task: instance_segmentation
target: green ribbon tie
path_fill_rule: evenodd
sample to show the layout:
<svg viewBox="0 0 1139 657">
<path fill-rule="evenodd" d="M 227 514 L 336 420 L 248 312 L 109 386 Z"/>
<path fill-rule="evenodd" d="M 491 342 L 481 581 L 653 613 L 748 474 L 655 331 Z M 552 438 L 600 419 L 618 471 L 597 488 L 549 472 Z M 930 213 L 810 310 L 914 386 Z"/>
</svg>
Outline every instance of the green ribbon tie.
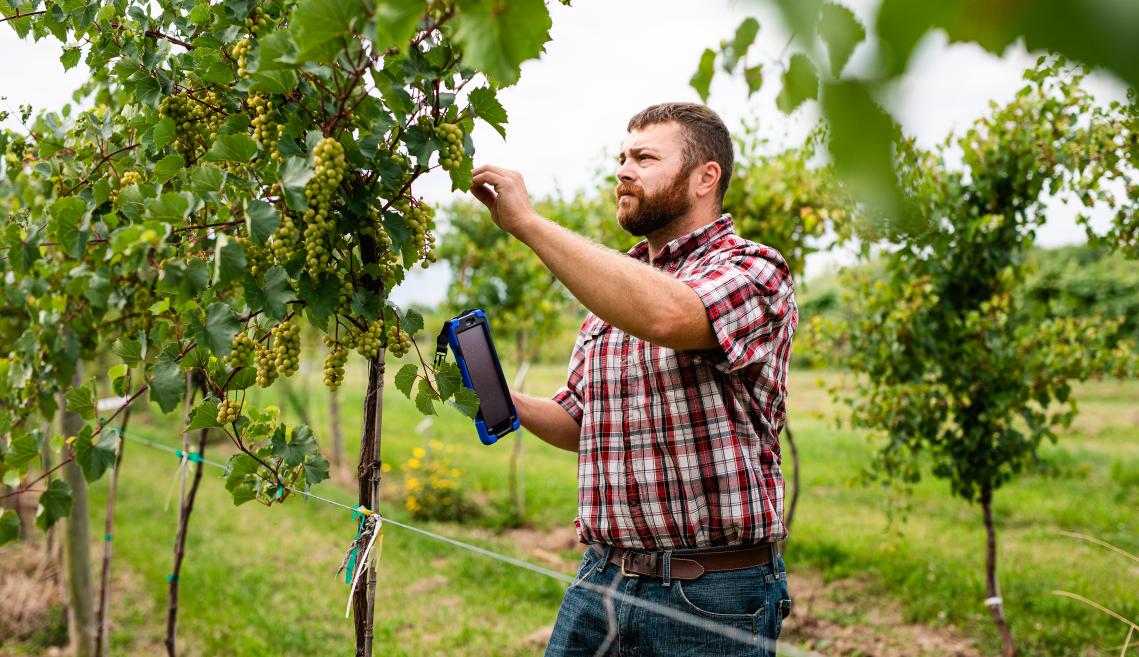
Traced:
<svg viewBox="0 0 1139 657">
<path fill-rule="evenodd" d="M 179 581 L 179 575 L 174 574 L 170 574 L 166 576 L 166 578 L 168 582 L 174 583 Z"/>
<path fill-rule="evenodd" d="M 350 585 L 352 582 L 352 578 L 355 571 L 359 550 L 359 546 L 354 546 L 351 550 L 346 569 L 345 578 L 345 583 Z M 361 536 L 366 516 L 355 510 L 354 509 L 352 519 L 358 523 L 358 530 L 354 542 L 355 543 Z"/>
<path fill-rule="evenodd" d="M 175 453 L 178 458 L 185 458 L 191 462 L 198 463 L 203 463 L 203 459 L 200 453 L 194 452 L 185 452 L 181 450 L 176 450 Z"/>
<path fill-rule="evenodd" d="M 105 533 L 104 537 L 104 541 L 107 542 L 112 542 L 112 534 L 108 533 Z"/>
</svg>

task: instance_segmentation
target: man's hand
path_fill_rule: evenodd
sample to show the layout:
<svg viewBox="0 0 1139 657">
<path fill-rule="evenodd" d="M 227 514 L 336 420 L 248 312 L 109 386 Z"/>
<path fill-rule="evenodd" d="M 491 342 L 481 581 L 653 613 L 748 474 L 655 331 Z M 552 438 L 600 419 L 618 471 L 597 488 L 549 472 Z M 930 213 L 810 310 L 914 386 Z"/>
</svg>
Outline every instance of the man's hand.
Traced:
<svg viewBox="0 0 1139 657">
<path fill-rule="evenodd" d="M 529 224 L 537 219 L 532 207 L 521 173 L 489 165 L 483 165 L 473 170 L 471 193 L 490 210 L 493 219 L 499 227 L 515 236 Z"/>
</svg>

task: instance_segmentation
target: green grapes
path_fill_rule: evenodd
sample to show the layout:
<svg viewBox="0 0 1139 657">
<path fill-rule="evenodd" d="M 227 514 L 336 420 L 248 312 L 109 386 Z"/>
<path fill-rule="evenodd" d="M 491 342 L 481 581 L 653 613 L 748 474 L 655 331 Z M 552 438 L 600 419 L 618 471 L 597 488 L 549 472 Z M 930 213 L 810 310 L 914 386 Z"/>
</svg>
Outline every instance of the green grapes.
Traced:
<svg viewBox="0 0 1139 657">
<path fill-rule="evenodd" d="M 247 56 L 252 46 L 251 39 L 242 39 L 235 44 L 232 51 L 232 54 L 237 63 L 237 73 L 239 77 L 246 77 L 247 73 L 246 67 L 247 61 Z"/>
<path fill-rule="evenodd" d="M 234 400 L 224 399 L 219 403 L 216 421 L 220 424 L 225 424 L 235 422 L 240 417 L 241 411 L 241 404 Z"/>
<path fill-rule="evenodd" d="M 407 354 L 411 348 L 411 343 L 409 335 L 397 326 L 393 325 L 388 328 L 387 333 L 387 347 L 395 357 L 401 358 Z"/>
<path fill-rule="evenodd" d="M 273 344 L 274 364 L 276 371 L 281 375 L 289 377 L 296 371 L 299 365 L 300 343 L 300 325 L 293 319 L 289 319 L 274 327 L 271 332 Z"/>
<path fill-rule="evenodd" d="M 254 352 L 255 344 L 251 337 L 243 331 L 237 334 L 232 341 L 230 354 L 226 357 L 227 363 L 232 370 L 246 365 L 250 355 Z"/>
<path fill-rule="evenodd" d="M 436 133 L 444 140 L 440 153 L 440 163 L 444 169 L 449 172 L 456 170 L 462 165 L 464 159 L 463 136 L 463 131 L 458 125 L 445 123 L 436 127 Z"/>
<path fill-rule="evenodd" d="M 176 147 L 187 161 L 194 160 L 197 149 L 205 150 L 216 138 L 224 116 L 221 99 L 212 91 L 206 91 L 201 98 L 189 94 L 168 96 L 162 99 L 159 106 L 159 114 L 161 118 L 173 120 L 175 127 Z"/>
<path fill-rule="evenodd" d="M 402 198 L 394 204 L 394 208 L 404 216 L 412 233 L 412 244 L 422 263 L 423 268 L 427 268 L 429 264 L 437 261 L 437 257 L 434 251 L 436 237 L 429 232 L 432 227 L 432 218 L 434 211 L 430 206 L 422 202 Z"/>
<path fill-rule="evenodd" d="M 257 35 L 261 33 L 268 27 L 269 21 L 267 16 L 262 8 L 258 6 L 254 6 L 245 21 L 245 27 L 250 34 Z"/>
<path fill-rule="evenodd" d="M 257 373 L 256 382 L 260 387 L 265 388 L 271 386 L 278 376 L 274 354 L 272 350 L 265 346 L 257 344 L 255 361 L 257 366 Z"/>
<path fill-rule="evenodd" d="M 344 345 L 337 342 L 328 336 L 325 336 L 323 341 L 326 346 L 331 347 L 324 364 L 324 383 L 331 390 L 335 391 L 341 384 L 344 378 L 344 366 L 347 360 L 347 356 L 348 352 Z"/>
<path fill-rule="evenodd" d="M 365 359 L 372 360 L 378 357 L 382 344 L 382 340 L 384 325 L 383 320 L 377 320 L 369 323 L 366 330 L 350 336 L 351 344 Z"/>
<path fill-rule="evenodd" d="M 331 270 L 330 264 L 332 259 L 332 237 L 335 230 L 335 221 L 331 215 L 332 208 L 331 198 L 346 174 L 346 160 L 343 146 L 335 139 L 327 137 L 316 144 L 313 150 L 315 165 L 315 175 L 306 185 L 305 193 L 309 208 L 304 215 L 305 224 L 304 239 L 306 251 L 306 265 L 309 272 L 315 277 L 319 272 Z"/>
<path fill-rule="evenodd" d="M 121 176 L 119 180 L 118 188 L 110 190 L 109 199 L 113 205 L 117 200 L 119 191 L 133 184 L 138 184 L 144 181 L 142 174 L 132 170 L 124 172 Z"/>
<path fill-rule="evenodd" d="M 300 233 L 292 216 L 287 212 L 283 212 L 277 229 L 270 240 L 270 249 L 276 263 L 283 266 L 292 261 L 299 249 L 298 242 Z"/>
<path fill-rule="evenodd" d="M 256 246 L 249 237 L 239 237 L 235 240 L 245 253 L 247 265 L 251 274 L 255 277 L 262 275 L 272 266 L 271 255 L 268 248 Z"/>
<path fill-rule="evenodd" d="M 352 283 L 346 276 L 343 271 L 338 271 L 339 281 L 340 279 L 338 294 L 338 311 L 342 314 L 346 314 L 351 308 L 353 292 L 353 287 Z"/>
<path fill-rule="evenodd" d="M 281 162 L 281 157 L 278 147 L 278 141 L 283 125 L 277 123 L 274 111 L 276 107 L 270 96 L 262 94 L 253 94 L 248 98 L 248 103 L 253 112 L 251 123 L 253 130 L 253 137 L 260 145 L 263 151 L 267 152 L 274 161 Z"/>
</svg>

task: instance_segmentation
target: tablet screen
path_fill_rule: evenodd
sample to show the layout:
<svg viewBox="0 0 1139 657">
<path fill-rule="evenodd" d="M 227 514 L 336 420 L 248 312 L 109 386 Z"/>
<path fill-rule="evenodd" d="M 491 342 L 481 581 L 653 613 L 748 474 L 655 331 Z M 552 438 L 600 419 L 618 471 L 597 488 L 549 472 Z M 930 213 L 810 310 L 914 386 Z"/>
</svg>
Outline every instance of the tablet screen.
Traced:
<svg viewBox="0 0 1139 657">
<path fill-rule="evenodd" d="M 479 323 L 470 328 L 457 333 L 457 338 L 471 378 L 474 389 L 480 399 L 480 411 L 488 428 L 497 429 L 511 420 L 510 408 L 504 396 L 505 390 L 499 375 L 484 324 Z"/>
</svg>

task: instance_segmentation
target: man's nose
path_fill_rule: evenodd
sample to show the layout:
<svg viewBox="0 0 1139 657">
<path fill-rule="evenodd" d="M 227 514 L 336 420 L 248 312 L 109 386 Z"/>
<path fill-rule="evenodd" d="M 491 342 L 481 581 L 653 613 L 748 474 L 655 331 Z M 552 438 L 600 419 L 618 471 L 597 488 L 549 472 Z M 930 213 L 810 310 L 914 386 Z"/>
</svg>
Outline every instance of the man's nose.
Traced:
<svg viewBox="0 0 1139 657">
<path fill-rule="evenodd" d="M 621 182 L 632 182 L 635 178 L 632 172 L 631 160 L 627 160 L 620 164 L 616 173 L 617 179 Z"/>
</svg>

